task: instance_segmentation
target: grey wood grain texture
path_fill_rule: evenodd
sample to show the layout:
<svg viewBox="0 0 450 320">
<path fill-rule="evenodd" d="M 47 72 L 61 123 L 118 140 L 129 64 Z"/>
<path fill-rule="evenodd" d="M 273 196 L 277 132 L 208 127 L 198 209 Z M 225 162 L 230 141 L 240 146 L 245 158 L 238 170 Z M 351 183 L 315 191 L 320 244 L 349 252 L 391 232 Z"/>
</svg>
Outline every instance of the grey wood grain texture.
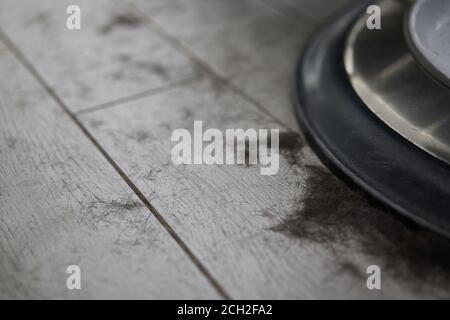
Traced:
<svg viewBox="0 0 450 320">
<path fill-rule="evenodd" d="M 36 62 L 35 67 L 46 77 L 46 81 L 72 111 L 77 111 L 150 90 L 160 88 L 193 76 L 199 70 L 185 58 L 148 31 L 143 20 L 125 9 L 119 4 L 114 6 L 110 0 L 85 0 L 55 0 L 24 1 L 2 0 L 0 4 L 0 20 L 7 34 L 21 44 L 21 49 L 28 54 L 30 59 Z M 79 32 L 66 29 L 66 8 L 72 4 L 78 4 L 81 9 L 82 24 Z"/>
<path fill-rule="evenodd" d="M 220 297 L 177 244 L 86 137 L 67 114 L 50 97 L 0 42 L 0 74 L 5 75 L 0 78 L 0 299 L 53 298 L 203 298 Z M 82 290 L 69 291 L 66 287 L 66 268 L 73 264 L 80 265 Z"/>
<path fill-rule="evenodd" d="M 196 56 L 206 63 L 218 74 L 229 80 L 259 105 L 292 128 L 297 128 L 290 97 L 291 93 L 293 74 L 298 56 L 305 41 L 313 29 L 313 25 L 309 19 L 299 16 L 294 19 L 289 19 L 277 10 L 258 0 L 250 1 L 195 0 L 189 1 L 177 0 L 163 1 L 127 0 L 137 8 L 139 12 L 148 17 L 167 34 L 175 38 Z"/>
<path fill-rule="evenodd" d="M 439 297 L 448 295 L 448 281 L 438 282 L 432 280 L 435 275 L 447 277 L 446 262 L 424 254 L 430 252 L 443 254 L 449 247 L 447 242 L 426 233 L 416 232 L 381 210 L 374 207 L 361 195 L 350 190 L 323 168 L 311 151 L 295 134 L 284 131 L 281 138 L 282 154 L 279 173 L 274 176 L 261 176 L 257 166 L 224 165 L 220 166 L 195 165 L 175 166 L 170 161 L 171 131 L 178 128 L 192 129 L 194 120 L 202 120 L 205 128 L 280 128 L 277 124 L 222 83 L 207 77 L 197 82 L 140 100 L 82 115 L 80 119 L 119 163 L 130 177 L 145 194 L 153 194 L 152 203 L 230 294 L 234 298 L 396 298 Z M 381 265 L 383 272 L 383 291 L 371 291 L 366 288 L 366 267 L 372 264 Z M 414 278 L 421 272 L 430 272 L 423 278 Z"/>
<path fill-rule="evenodd" d="M 279 122 L 266 113 L 267 109 L 290 128 L 295 127 L 285 85 L 269 84 L 273 72 L 287 84 L 289 67 L 267 68 L 258 59 L 253 65 L 252 59 L 260 53 L 272 62 L 293 54 L 295 45 L 301 46 L 305 39 L 300 34 L 296 44 L 280 44 L 287 53 L 275 48 L 280 38 L 296 38 L 287 33 L 293 21 L 286 22 L 283 13 L 257 1 L 155 1 L 147 5 L 137 2 L 141 15 L 150 17 L 145 21 L 148 31 L 135 34 L 137 41 L 156 38 L 194 63 L 209 65 L 222 79 L 206 74 L 191 84 L 184 84 L 148 97 L 83 114 L 79 117 L 83 122 L 141 190 L 224 288 L 235 298 L 387 298 L 448 297 L 450 278 L 448 252 L 450 248 L 448 242 L 397 219 L 391 214 L 375 207 L 362 195 L 347 188 L 325 169 L 299 137 L 286 130 L 282 136 L 282 160 L 279 174 L 272 177 L 261 177 L 256 166 L 173 166 L 170 161 L 170 134 L 174 128 L 192 128 L 193 120 L 203 120 L 206 127 L 230 128 L 237 127 L 249 128 L 280 127 Z M 62 56 L 74 48 L 65 45 L 51 47 L 51 37 L 34 34 L 40 41 L 28 41 L 26 23 L 4 19 L 0 12 L 2 27 L 48 81 L 52 79 L 53 69 L 63 70 L 67 61 L 55 59 L 54 66 L 45 68 L 39 58 L 38 53 L 50 48 Z M 367 291 L 365 269 L 370 263 L 382 266 L 382 291 Z M 274 99 L 285 103 L 264 105 L 258 102 L 269 91 Z M 235 75 L 245 77 L 240 68 L 253 75 L 236 89 Z M 254 32 L 275 30 L 265 46 L 261 35 L 250 36 Z M 253 90 L 259 98 L 254 97 L 244 84 L 254 79 L 262 82 Z M 85 63 L 96 62 L 98 58 L 91 52 L 79 60 Z M 73 93 L 73 101 L 83 101 L 82 93 Z M 106 88 L 93 84 L 89 90 L 102 91 Z M 258 24 L 258 18 L 266 22 L 261 28 L 251 27 Z M 305 33 L 313 27 L 309 21 Z M 20 11 L 18 6 L 16 16 L 20 21 Z M 231 43 L 220 47 L 228 38 Z M 301 21 L 295 23 L 305 30 Z M 234 54 L 219 53 L 225 50 Z"/>
</svg>

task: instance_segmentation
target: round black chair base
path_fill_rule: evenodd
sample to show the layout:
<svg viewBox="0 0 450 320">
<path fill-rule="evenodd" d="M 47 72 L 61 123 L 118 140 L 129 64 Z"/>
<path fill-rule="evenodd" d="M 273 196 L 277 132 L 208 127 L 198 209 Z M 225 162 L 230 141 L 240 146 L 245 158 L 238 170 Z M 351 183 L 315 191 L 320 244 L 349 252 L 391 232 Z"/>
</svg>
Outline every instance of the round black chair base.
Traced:
<svg viewBox="0 0 450 320">
<path fill-rule="evenodd" d="M 338 175 L 358 186 L 374 198 L 403 215 L 450 238 L 450 166 L 428 154 L 403 138 L 371 113 L 355 93 L 345 73 L 342 54 L 346 35 L 353 22 L 361 15 L 372 1 L 359 1 L 330 22 L 311 39 L 302 56 L 297 70 L 295 87 L 297 100 L 296 111 L 302 129 L 311 146 L 325 164 Z"/>
</svg>

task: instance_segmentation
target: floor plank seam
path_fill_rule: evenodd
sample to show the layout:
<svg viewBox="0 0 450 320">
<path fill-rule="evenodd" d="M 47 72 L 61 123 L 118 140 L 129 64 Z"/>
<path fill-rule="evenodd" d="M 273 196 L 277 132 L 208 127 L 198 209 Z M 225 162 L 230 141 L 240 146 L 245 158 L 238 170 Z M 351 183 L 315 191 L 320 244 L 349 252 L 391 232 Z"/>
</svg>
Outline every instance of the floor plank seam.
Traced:
<svg viewBox="0 0 450 320">
<path fill-rule="evenodd" d="M 100 104 L 95 106 L 89 107 L 73 113 L 75 116 L 79 116 L 90 113 L 115 107 L 127 103 L 140 100 L 154 95 L 159 94 L 165 93 L 173 89 L 182 87 L 190 84 L 200 79 L 201 75 L 196 75 L 191 77 L 180 80 L 160 87 L 154 88 L 134 94 L 120 98 L 116 100 Z"/>
<path fill-rule="evenodd" d="M 33 66 L 27 58 L 2 29 L 0 29 L 0 39 L 24 67 L 28 71 L 50 96 L 74 122 L 85 135 L 94 145 L 97 149 L 131 189 L 164 228 L 190 259 L 200 272 L 214 288 L 222 298 L 229 300 L 232 298 L 194 254 L 190 248 L 185 244 L 181 238 L 162 216 L 153 206 L 144 195 L 106 151 L 98 142 L 94 137 L 73 113 L 69 109 Z"/>
</svg>

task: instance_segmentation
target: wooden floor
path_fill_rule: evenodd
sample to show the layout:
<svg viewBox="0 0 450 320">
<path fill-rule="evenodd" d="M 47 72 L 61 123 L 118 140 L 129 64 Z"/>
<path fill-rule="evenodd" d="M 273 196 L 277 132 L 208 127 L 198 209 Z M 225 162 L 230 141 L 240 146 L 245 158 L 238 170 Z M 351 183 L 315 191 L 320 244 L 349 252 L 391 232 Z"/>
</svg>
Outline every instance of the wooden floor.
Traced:
<svg viewBox="0 0 450 320">
<path fill-rule="evenodd" d="M 319 24 L 348 1 L 311 0 L 131 0 L 114 2 L 109 0 L 0 0 L 0 298 L 271 298 L 450 298 L 450 243 L 374 205 L 357 191 L 351 190 L 332 175 L 318 160 L 299 133 L 290 99 L 293 67 L 306 39 Z M 175 128 L 192 128 L 194 120 L 202 120 L 207 128 L 282 128 L 280 172 L 274 176 L 260 176 L 258 166 L 175 166 L 170 162 L 171 134 Z M 76 3 L 82 8 L 82 30 L 72 32 L 65 27 L 66 7 Z M 373 264 L 380 265 L 382 273 L 382 290 L 368 290 L 366 286 L 366 267 Z M 66 289 L 66 266 L 78 264 L 82 271 L 82 290 Z"/>
</svg>

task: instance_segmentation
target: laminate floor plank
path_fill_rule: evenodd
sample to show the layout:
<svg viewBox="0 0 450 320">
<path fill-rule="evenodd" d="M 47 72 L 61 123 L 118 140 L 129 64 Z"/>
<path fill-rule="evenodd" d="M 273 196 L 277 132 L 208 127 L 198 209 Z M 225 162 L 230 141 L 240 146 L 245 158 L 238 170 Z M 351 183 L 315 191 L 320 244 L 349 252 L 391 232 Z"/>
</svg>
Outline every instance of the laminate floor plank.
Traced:
<svg viewBox="0 0 450 320">
<path fill-rule="evenodd" d="M 300 51 L 314 26 L 310 20 L 300 18 L 295 21 L 290 20 L 261 1 L 241 1 L 195 0 L 190 1 L 176 0 L 162 1 L 128 0 L 140 13 L 146 16 L 193 54 L 208 65 L 218 74 L 224 77 L 257 104 L 292 129 L 297 130 L 291 99 L 293 73 Z"/>
<path fill-rule="evenodd" d="M 220 296 L 190 259 L 114 170 L 68 115 L 51 99 L 47 93 L 4 45 L 0 43 L 0 74 L 9 76 L 0 78 L 0 298 L 5 299 L 47 298 L 51 299 L 72 298 L 208 298 Z M 81 290 L 68 290 L 66 286 L 66 267 L 76 264 L 81 267 Z"/>
<path fill-rule="evenodd" d="M 174 165 L 171 161 L 171 135 L 174 129 L 185 128 L 192 132 L 194 120 L 203 120 L 203 128 L 244 128 L 280 128 L 276 122 L 216 79 L 206 76 L 197 82 L 111 108 L 81 115 L 80 120 L 94 135 L 144 194 L 150 195 L 149 200 L 233 298 L 379 298 L 445 296 L 446 283 L 430 288 L 428 278 L 415 281 L 406 281 L 396 273 L 404 266 L 404 275 L 413 277 L 415 271 L 412 258 L 402 256 L 407 246 L 427 242 L 433 247 L 449 248 L 444 243 L 412 231 L 385 212 L 372 206 L 363 196 L 350 190 L 324 168 L 299 136 L 282 128 L 280 170 L 275 176 L 261 176 L 258 165 Z M 366 286 L 366 267 L 372 264 L 380 265 L 383 271 L 383 291 L 368 290 Z M 392 258 L 398 253 L 399 266 L 390 265 Z M 422 263 L 431 268 L 436 261 L 428 259 Z M 397 237 L 409 239 L 407 243 L 396 242 Z M 410 288 L 415 285 L 429 290 L 418 291 Z"/>
<path fill-rule="evenodd" d="M 108 0 L 91 1 L 87 0 L 25 0 L 21 1 L 3 0 L 0 3 L 0 23 L 4 31 L 21 49 L 50 86 L 73 112 L 79 111 L 145 92 L 166 87 L 195 76 L 200 70 L 187 59 L 150 32 L 146 26 L 145 21 L 125 8 L 120 2 L 115 4 Z M 69 30 L 66 26 L 66 19 L 70 16 L 65 12 L 68 5 L 78 5 L 81 10 L 81 30 Z"/>
</svg>

